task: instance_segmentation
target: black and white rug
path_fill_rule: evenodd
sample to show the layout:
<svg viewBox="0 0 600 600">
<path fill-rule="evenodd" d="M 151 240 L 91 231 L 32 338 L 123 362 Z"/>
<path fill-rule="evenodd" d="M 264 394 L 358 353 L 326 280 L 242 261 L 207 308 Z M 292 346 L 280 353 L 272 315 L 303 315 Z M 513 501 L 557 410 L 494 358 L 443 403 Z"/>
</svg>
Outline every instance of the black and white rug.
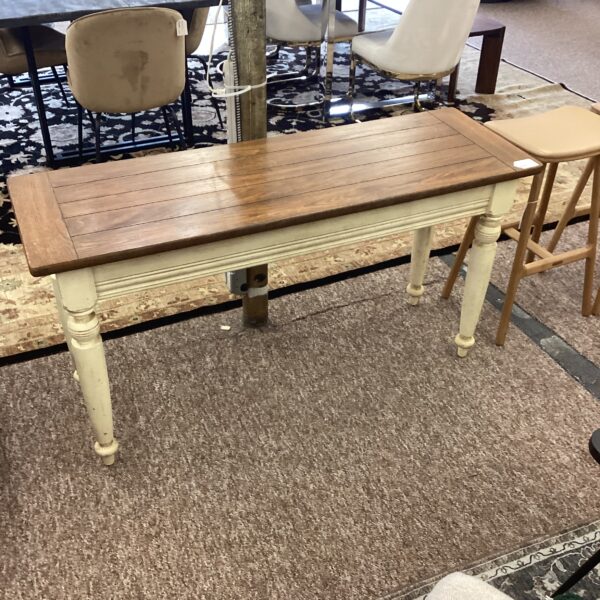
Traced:
<svg viewBox="0 0 600 600">
<path fill-rule="evenodd" d="M 551 594 L 596 552 L 600 550 L 600 520 L 568 532 L 548 538 L 510 553 L 486 561 L 470 568 L 464 569 L 466 573 L 479 577 L 516 600 L 548 600 Z M 559 598 L 563 600 L 594 600 L 600 597 L 600 574 L 597 568 Z M 425 581 L 408 591 L 396 592 L 381 600 L 424 600 L 441 576 Z"/>
</svg>

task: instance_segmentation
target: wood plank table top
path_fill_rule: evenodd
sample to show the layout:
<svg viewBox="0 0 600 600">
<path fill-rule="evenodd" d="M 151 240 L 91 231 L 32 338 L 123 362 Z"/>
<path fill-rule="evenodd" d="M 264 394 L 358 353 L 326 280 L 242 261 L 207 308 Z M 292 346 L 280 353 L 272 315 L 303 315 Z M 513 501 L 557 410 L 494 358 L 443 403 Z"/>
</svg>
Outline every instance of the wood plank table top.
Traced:
<svg viewBox="0 0 600 600">
<path fill-rule="evenodd" d="M 519 178 L 539 172 L 542 166 L 529 162 L 522 168 L 513 164 L 531 157 L 454 108 L 435 111 L 240 143 L 11 177 L 9 188 L 31 274 L 39 276 L 93 266 L 344 215 Z"/>
</svg>

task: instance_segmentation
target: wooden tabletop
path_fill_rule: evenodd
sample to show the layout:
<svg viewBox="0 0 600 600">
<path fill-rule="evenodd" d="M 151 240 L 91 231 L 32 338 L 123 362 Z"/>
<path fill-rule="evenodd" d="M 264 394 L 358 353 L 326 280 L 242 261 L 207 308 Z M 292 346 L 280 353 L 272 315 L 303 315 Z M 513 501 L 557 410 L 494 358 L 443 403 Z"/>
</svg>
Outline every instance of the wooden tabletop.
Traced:
<svg viewBox="0 0 600 600">
<path fill-rule="evenodd" d="M 512 164 L 529 156 L 454 108 L 434 111 L 240 143 L 11 177 L 9 188 L 31 274 L 44 275 L 275 229 L 490 184 L 534 174 L 541 169 L 538 165 L 518 170 Z"/>
</svg>

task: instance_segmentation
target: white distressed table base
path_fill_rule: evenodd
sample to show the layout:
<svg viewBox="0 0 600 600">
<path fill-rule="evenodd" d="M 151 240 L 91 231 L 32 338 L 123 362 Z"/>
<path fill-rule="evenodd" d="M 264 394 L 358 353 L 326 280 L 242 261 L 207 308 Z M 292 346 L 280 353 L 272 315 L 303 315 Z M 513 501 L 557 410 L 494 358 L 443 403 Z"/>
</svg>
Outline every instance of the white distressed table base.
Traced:
<svg viewBox="0 0 600 600">
<path fill-rule="evenodd" d="M 459 356 L 464 357 L 475 343 L 474 334 L 486 294 L 500 228 L 501 217 L 510 209 L 514 199 L 517 182 L 512 181 L 328 219 L 152 255 L 99 266 L 56 274 L 54 284 L 60 318 L 96 439 L 95 450 L 106 465 L 113 464 L 119 444 L 114 437 L 109 380 L 96 310 L 98 300 L 183 281 L 269 263 L 292 257 L 408 231 L 415 231 L 408 289 L 408 301 L 416 306 L 424 292 L 423 284 L 431 246 L 433 225 L 482 214 L 476 230 L 474 246 L 467 275 L 459 331 L 455 341 Z"/>
</svg>

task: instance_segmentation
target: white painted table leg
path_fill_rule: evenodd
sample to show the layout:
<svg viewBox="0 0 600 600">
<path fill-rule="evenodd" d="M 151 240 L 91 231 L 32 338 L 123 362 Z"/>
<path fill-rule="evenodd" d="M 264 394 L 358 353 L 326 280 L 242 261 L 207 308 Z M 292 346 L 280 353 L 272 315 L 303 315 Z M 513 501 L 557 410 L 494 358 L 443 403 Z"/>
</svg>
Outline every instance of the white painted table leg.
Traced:
<svg viewBox="0 0 600 600">
<path fill-rule="evenodd" d="M 96 436 L 95 450 L 106 465 L 113 465 L 118 444 L 113 435 L 112 409 L 108 376 L 98 319 L 95 312 L 97 297 L 92 270 L 85 269 L 76 271 L 61 273 L 56 276 L 56 286 L 64 308 L 63 318 L 66 314 L 66 337 L 70 340 L 69 347 L 76 366 L 79 381 L 89 417 Z"/>
<path fill-rule="evenodd" d="M 489 201 L 485 214 L 480 217 L 475 227 L 474 240 L 470 253 L 461 312 L 459 332 L 455 339 L 459 357 L 465 357 L 470 349 L 475 343 L 474 334 L 485 299 L 497 246 L 497 240 L 500 236 L 502 218 L 508 211 L 514 202 L 518 181 L 515 180 L 496 184 Z"/>
<path fill-rule="evenodd" d="M 51 278 L 53 286 L 59 319 L 60 323 L 61 323 L 66 342 L 71 356 L 73 356 L 71 341 L 67 326 L 67 313 L 64 307 L 62 298 L 55 274 Z M 73 374 L 74 379 L 78 382 L 78 375 L 76 369 Z"/>
<path fill-rule="evenodd" d="M 411 254 L 411 265 L 409 279 L 409 283 L 406 290 L 409 296 L 408 303 L 414 306 L 418 305 L 421 297 L 424 293 L 424 288 L 423 283 L 429 259 L 433 236 L 433 227 L 426 227 L 414 231 L 413 238 L 413 244 Z"/>
<path fill-rule="evenodd" d="M 475 238 L 471 250 L 462 305 L 459 333 L 455 339 L 459 357 L 465 357 L 470 349 L 475 343 L 474 334 L 484 302 L 490 278 L 497 245 L 497 240 L 501 232 L 501 218 L 487 215 L 481 217 L 475 228 Z"/>
</svg>

